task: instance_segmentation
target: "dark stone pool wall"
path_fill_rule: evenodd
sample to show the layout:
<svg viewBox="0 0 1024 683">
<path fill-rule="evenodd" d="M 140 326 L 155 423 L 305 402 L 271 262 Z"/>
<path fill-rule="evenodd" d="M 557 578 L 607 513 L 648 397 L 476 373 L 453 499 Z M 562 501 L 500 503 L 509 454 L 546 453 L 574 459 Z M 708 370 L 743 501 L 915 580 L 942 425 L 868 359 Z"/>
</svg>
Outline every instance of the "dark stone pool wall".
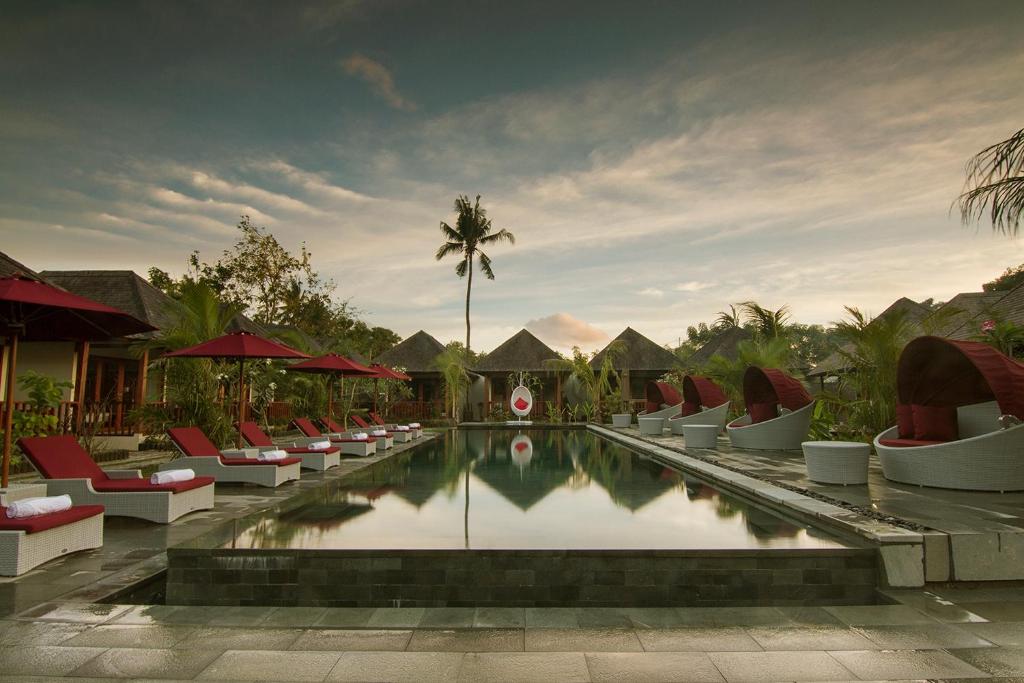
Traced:
<svg viewBox="0 0 1024 683">
<path fill-rule="evenodd" d="M 168 551 L 167 603 L 179 605 L 233 605 L 393 607 L 485 606 L 588 607 L 806 605 L 871 604 L 876 598 L 878 553 L 873 549 L 699 551 L 361 550 L 244 550 L 173 548 Z"/>
</svg>

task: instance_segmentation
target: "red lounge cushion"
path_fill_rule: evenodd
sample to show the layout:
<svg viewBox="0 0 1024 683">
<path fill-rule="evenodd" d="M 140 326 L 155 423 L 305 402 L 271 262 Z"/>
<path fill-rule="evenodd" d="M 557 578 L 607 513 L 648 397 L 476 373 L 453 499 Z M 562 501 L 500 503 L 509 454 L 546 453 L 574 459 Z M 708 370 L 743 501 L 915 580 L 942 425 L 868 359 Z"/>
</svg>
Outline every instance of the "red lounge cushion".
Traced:
<svg viewBox="0 0 1024 683">
<path fill-rule="evenodd" d="M 25 531 L 29 534 L 44 531 L 76 522 L 104 513 L 104 505 L 80 505 L 63 511 L 41 515 L 11 519 L 7 517 L 7 508 L 0 506 L 0 531 Z"/>
<path fill-rule="evenodd" d="M 903 404 L 896 405 L 896 414 L 898 429 L 898 434 L 901 439 L 913 439 L 915 432 L 913 416 L 913 410 L 911 405 Z"/>
<path fill-rule="evenodd" d="M 340 448 L 335 447 L 319 450 L 302 447 L 286 447 L 281 449 L 290 454 L 311 454 L 315 453 L 332 454 L 340 451 Z"/>
<path fill-rule="evenodd" d="M 946 443 L 945 441 L 903 439 L 899 439 L 880 439 L 878 443 L 882 446 L 895 448 L 910 447 L 928 446 Z"/>
<path fill-rule="evenodd" d="M 210 457 L 220 457 L 220 451 L 198 427 L 177 427 L 168 429 L 167 434 L 182 452 L 187 456 Z"/>
<path fill-rule="evenodd" d="M 953 441 L 958 439 L 957 411 L 955 407 L 945 406 L 912 405 L 912 409 L 914 428 L 914 439 L 928 441 Z"/>
<path fill-rule="evenodd" d="M 108 479 L 106 475 L 79 444 L 73 436 L 64 435 L 62 436 L 36 437 L 26 437 L 19 439 L 18 443 L 22 450 L 46 479 L 90 479 L 94 481 L 102 481 Z"/>
<path fill-rule="evenodd" d="M 755 403 L 750 405 L 750 413 L 752 421 L 755 424 L 767 421 L 778 417 L 778 411 L 777 404 L 771 403 Z"/>
<path fill-rule="evenodd" d="M 292 423 L 304 436 L 311 437 L 318 437 L 323 436 L 322 434 L 313 424 L 308 418 L 294 418 Z"/>
<path fill-rule="evenodd" d="M 129 492 L 171 492 L 177 494 L 215 483 L 214 477 L 197 477 L 191 480 L 158 485 L 150 483 L 149 479 L 110 479 L 99 482 L 93 482 L 93 487 L 96 491 L 108 493 Z"/>
<path fill-rule="evenodd" d="M 332 438 L 331 441 L 333 443 L 375 443 L 377 437 L 369 437 L 366 439 L 340 438 Z"/>
<path fill-rule="evenodd" d="M 367 429 L 371 427 L 361 416 L 357 415 L 351 415 L 350 418 L 359 428 Z M 344 431 L 346 430 L 339 429 L 335 431 Z"/>
<path fill-rule="evenodd" d="M 524 410 L 528 408 L 530 404 L 523 398 L 519 397 L 514 403 L 515 408 L 519 410 Z"/>
<path fill-rule="evenodd" d="M 253 458 L 235 458 L 221 457 L 221 463 L 227 466 L 245 466 L 249 465 L 260 466 L 267 466 L 271 465 L 278 466 L 284 466 L 296 463 L 301 463 L 301 458 L 286 458 L 278 460 L 268 461 L 260 461 Z"/>
<path fill-rule="evenodd" d="M 249 445 L 255 447 L 269 447 L 273 445 L 272 440 L 260 428 L 256 422 L 248 421 L 237 426 L 242 436 Z"/>
<path fill-rule="evenodd" d="M 699 411 L 699 404 L 692 402 L 683 402 L 681 406 L 681 415 L 683 417 L 695 414 Z"/>
</svg>

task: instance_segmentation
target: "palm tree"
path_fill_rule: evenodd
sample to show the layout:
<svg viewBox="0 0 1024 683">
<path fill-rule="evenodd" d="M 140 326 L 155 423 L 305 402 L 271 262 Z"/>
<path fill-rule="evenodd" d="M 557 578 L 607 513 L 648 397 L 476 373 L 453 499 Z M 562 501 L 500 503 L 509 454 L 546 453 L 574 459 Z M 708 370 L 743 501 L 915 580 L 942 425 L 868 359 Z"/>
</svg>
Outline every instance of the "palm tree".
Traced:
<svg viewBox="0 0 1024 683">
<path fill-rule="evenodd" d="M 988 214 L 994 230 L 1016 237 L 1024 214 L 1024 127 L 1008 138 L 982 150 L 967 163 L 965 189 L 958 199 L 962 221 L 966 224 L 975 220 L 980 220 Z"/>
<path fill-rule="evenodd" d="M 583 353 L 578 347 L 573 347 L 573 358 L 557 358 L 544 361 L 544 366 L 549 370 L 567 372 L 570 378 L 575 379 L 586 394 L 591 405 L 595 406 L 599 415 L 602 398 L 611 393 L 611 378 L 619 378 L 614 366 L 614 361 L 628 350 L 624 341 L 616 340 L 606 347 L 603 359 L 600 367 L 596 372 L 591 364 L 592 358 Z"/>
<path fill-rule="evenodd" d="M 766 338 L 777 338 L 784 335 L 787 323 L 791 315 L 787 304 L 776 310 L 765 308 L 752 300 L 739 304 L 746 315 L 747 322 L 753 325 L 756 334 Z"/>
<path fill-rule="evenodd" d="M 743 406 L 743 379 L 747 368 L 751 366 L 781 369 L 788 372 L 791 368 L 794 353 L 784 338 L 760 336 L 739 342 L 736 347 L 736 357 L 732 360 L 720 354 L 713 355 L 701 371 L 718 382 L 729 397 L 734 407 Z"/>
<path fill-rule="evenodd" d="M 454 271 L 460 278 L 468 275 L 465 313 L 466 319 L 466 350 L 470 351 L 470 302 L 473 273 L 473 263 L 474 257 L 478 260 L 480 268 L 488 279 L 493 280 L 494 276 L 490 258 L 479 249 L 481 245 L 494 244 L 502 242 L 515 243 L 515 236 L 504 228 L 492 234 L 492 225 L 480 203 L 480 195 L 477 195 L 475 204 L 471 204 L 467 195 L 461 195 L 454 201 L 454 209 L 457 214 L 456 226 L 454 229 L 442 220 L 439 228 L 447 241 L 438 250 L 435 256 L 438 261 L 451 254 L 458 254 L 462 257 Z"/>
<path fill-rule="evenodd" d="M 741 327 L 742 323 L 741 318 L 741 314 L 735 305 L 730 304 L 728 312 L 724 311 L 720 311 L 713 324 L 716 329 L 722 330 Z"/>
<path fill-rule="evenodd" d="M 470 383 L 470 378 L 466 369 L 465 356 L 461 349 L 448 347 L 434 361 L 435 366 L 440 372 L 445 389 L 446 401 L 451 419 L 458 425 L 459 419 L 459 412 L 465 392 Z"/>
</svg>

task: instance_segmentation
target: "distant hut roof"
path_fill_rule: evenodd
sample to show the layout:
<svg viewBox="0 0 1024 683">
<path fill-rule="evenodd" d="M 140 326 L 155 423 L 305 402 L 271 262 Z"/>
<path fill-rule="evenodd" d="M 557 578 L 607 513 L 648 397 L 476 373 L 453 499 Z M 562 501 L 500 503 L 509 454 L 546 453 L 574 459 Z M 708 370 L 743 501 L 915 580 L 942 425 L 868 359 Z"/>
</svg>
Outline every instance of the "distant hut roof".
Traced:
<svg viewBox="0 0 1024 683">
<path fill-rule="evenodd" d="M 1002 292 L 1003 296 L 992 306 L 992 310 L 996 318 L 1002 321 L 1009 322 L 1020 326 L 1024 326 L 1024 284 L 1022 284 L 1006 292 Z"/>
<path fill-rule="evenodd" d="M 618 341 L 623 342 L 626 348 L 622 354 L 616 357 L 614 365 L 617 370 L 629 369 L 627 370 L 653 371 L 664 373 L 680 365 L 676 356 L 669 351 L 630 327 L 626 327 L 608 346 Z M 591 361 L 591 367 L 599 368 L 609 347 L 605 346 Z"/>
<path fill-rule="evenodd" d="M 872 322 L 876 320 L 883 320 L 901 312 L 909 323 L 919 323 L 933 314 L 932 308 L 905 297 L 901 297 L 879 314 L 873 318 Z M 815 366 L 813 370 L 807 373 L 808 378 L 839 372 L 845 370 L 849 367 L 845 356 L 840 351 L 835 351 Z M 841 348 L 848 353 L 854 349 L 849 343 Z"/>
<path fill-rule="evenodd" d="M 1007 292 L 971 292 L 958 294 L 933 312 L 925 322 L 934 321 L 934 328 L 927 328 L 930 335 L 962 340 L 967 339 L 979 333 L 981 323 L 993 316 L 993 307 Z"/>
<path fill-rule="evenodd" d="M 437 373 L 438 369 L 435 364 L 437 357 L 445 351 L 445 347 L 435 338 L 421 329 L 390 349 L 378 355 L 373 361 L 391 367 L 401 367 L 408 373 Z"/>
<path fill-rule="evenodd" d="M 38 273 L 4 253 L 0 251 L 0 277 L 8 277 L 20 274 L 32 279 L 40 279 Z"/>
<path fill-rule="evenodd" d="M 740 342 L 750 339 L 753 333 L 740 327 L 730 327 L 721 331 L 703 345 L 688 359 L 687 364 L 693 367 L 700 367 L 707 363 L 713 355 L 719 355 L 731 360 L 736 358 L 738 352 L 737 347 Z"/>
<path fill-rule="evenodd" d="M 546 369 L 545 361 L 558 358 L 558 354 L 527 330 L 522 329 L 488 354 L 474 369 L 479 372 L 506 372 L 523 371 L 538 372 Z"/>
<path fill-rule="evenodd" d="M 268 330 L 261 325 L 257 323 L 243 313 L 237 313 L 228 324 L 225 331 L 230 332 L 242 331 L 265 337 L 269 336 Z"/>
<path fill-rule="evenodd" d="M 71 270 L 65 271 L 47 270 L 39 274 L 48 281 L 73 293 L 127 312 L 138 319 L 148 323 L 159 329 L 167 329 L 175 323 L 174 309 L 178 303 L 131 270 Z M 153 332 L 139 336 L 153 336 Z"/>
</svg>

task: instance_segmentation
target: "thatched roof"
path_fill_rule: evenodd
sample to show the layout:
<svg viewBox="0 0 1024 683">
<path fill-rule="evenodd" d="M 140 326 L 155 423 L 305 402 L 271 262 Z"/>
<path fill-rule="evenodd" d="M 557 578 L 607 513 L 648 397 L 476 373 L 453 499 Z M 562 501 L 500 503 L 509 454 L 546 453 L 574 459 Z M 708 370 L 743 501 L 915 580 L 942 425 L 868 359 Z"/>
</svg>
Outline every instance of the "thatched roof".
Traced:
<svg viewBox="0 0 1024 683">
<path fill-rule="evenodd" d="M 934 329 L 927 329 L 928 334 L 955 339 L 967 339 L 979 333 L 981 323 L 988 319 L 995 317 L 993 308 L 998 301 L 1003 298 L 1006 292 L 975 292 L 958 294 L 933 312 L 925 322 L 926 329 L 930 322 L 934 323 Z"/>
<path fill-rule="evenodd" d="M 48 281 L 73 293 L 121 310 L 159 329 L 166 329 L 174 324 L 174 308 L 178 305 L 175 301 L 131 270 L 87 270 L 57 271 L 43 271 L 39 274 Z"/>
<path fill-rule="evenodd" d="M 700 367 L 707 363 L 713 355 L 719 355 L 731 360 L 737 357 L 737 347 L 740 342 L 750 339 L 752 335 L 750 331 L 737 327 L 733 327 L 722 330 L 703 345 L 687 360 L 687 365 L 694 367 Z"/>
<path fill-rule="evenodd" d="M 626 370 L 655 371 L 661 373 L 667 372 L 680 364 L 677 357 L 672 353 L 630 327 L 626 327 L 608 346 L 618 341 L 623 342 L 626 348 L 624 353 L 616 357 L 614 364 L 616 370 Z M 591 367 L 599 368 L 609 347 L 605 346 L 591 361 Z"/>
<path fill-rule="evenodd" d="M 901 297 L 879 314 L 873 318 L 872 322 L 876 320 L 883 320 L 899 313 L 903 313 L 908 323 L 920 323 L 934 312 L 927 306 L 905 297 Z M 813 377 L 840 372 L 848 368 L 848 362 L 842 353 L 836 351 L 816 365 L 814 369 L 807 373 L 807 377 Z M 848 344 L 842 348 L 848 353 L 853 350 L 852 345 Z"/>
<path fill-rule="evenodd" d="M 541 341 L 526 329 L 522 329 L 488 354 L 475 368 L 476 372 L 486 373 L 523 371 L 538 372 L 546 369 L 545 361 L 559 357 L 557 353 Z"/>
<path fill-rule="evenodd" d="M 1003 296 L 992 307 L 995 317 L 1002 321 L 1010 322 L 1020 326 L 1024 326 L 1024 283 L 1007 292 L 1002 292 Z"/>
<path fill-rule="evenodd" d="M 39 275 L 31 269 L 2 252 L 0 252 L 0 277 L 6 277 L 20 274 L 33 279 L 39 279 Z"/>
<path fill-rule="evenodd" d="M 446 349 L 437 339 L 424 331 L 420 330 L 402 341 L 390 349 L 378 355 L 373 361 L 391 367 L 401 367 L 408 373 L 434 373 L 438 372 L 435 362 L 438 356 Z"/>
<path fill-rule="evenodd" d="M 237 313 L 228 324 L 225 331 L 229 333 L 231 332 L 242 331 L 257 335 L 264 337 L 270 336 L 268 330 L 261 325 L 257 323 L 247 316 L 241 313 Z"/>
</svg>

